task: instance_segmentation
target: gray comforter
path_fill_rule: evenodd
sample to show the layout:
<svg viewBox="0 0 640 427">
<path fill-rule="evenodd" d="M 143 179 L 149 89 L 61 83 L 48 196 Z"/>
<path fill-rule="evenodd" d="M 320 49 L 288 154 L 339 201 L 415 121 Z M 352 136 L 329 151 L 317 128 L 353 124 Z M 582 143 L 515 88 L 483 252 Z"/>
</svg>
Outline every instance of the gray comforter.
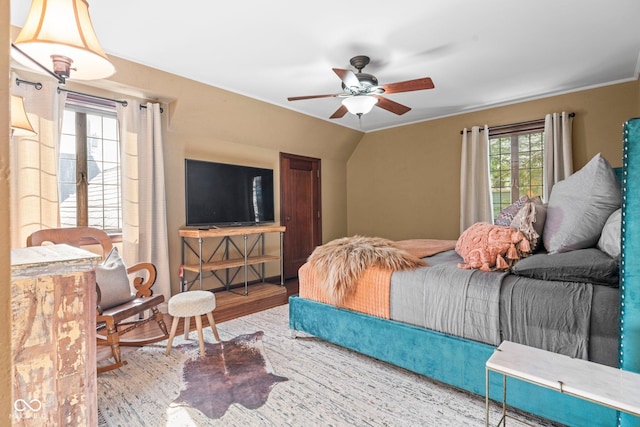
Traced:
<svg viewBox="0 0 640 427">
<path fill-rule="evenodd" d="M 453 250 L 427 258 L 429 266 L 415 270 L 394 272 L 391 279 L 390 312 L 391 319 L 497 346 L 503 340 L 508 340 L 583 359 L 588 359 L 589 330 L 593 285 L 582 283 L 545 281 L 516 276 L 500 272 L 485 272 L 456 268 L 461 259 Z"/>
</svg>

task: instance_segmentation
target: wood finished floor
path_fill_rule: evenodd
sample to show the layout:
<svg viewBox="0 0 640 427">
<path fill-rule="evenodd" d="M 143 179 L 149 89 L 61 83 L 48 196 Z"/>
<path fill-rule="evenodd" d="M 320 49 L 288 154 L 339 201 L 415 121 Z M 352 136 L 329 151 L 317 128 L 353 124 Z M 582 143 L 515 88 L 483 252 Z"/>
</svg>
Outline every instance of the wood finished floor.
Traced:
<svg viewBox="0 0 640 427">
<path fill-rule="evenodd" d="M 216 324 L 281 305 L 287 304 L 289 296 L 298 294 L 298 278 L 286 280 L 284 286 L 262 283 L 250 285 L 248 295 L 242 295 L 243 288 L 235 290 L 239 293 L 225 291 L 215 292 L 216 298 L 216 308 L 213 313 Z M 150 322 L 132 331 L 125 336 L 127 340 L 135 340 L 147 337 L 157 336 L 161 334 L 160 330 L 155 322 Z M 100 345 L 97 350 L 97 360 L 100 361 L 111 357 L 110 347 Z M 126 361 L 126 351 L 134 351 L 137 347 L 121 346 L 122 352 Z M 169 330 L 173 320 L 169 314 L 165 314 L 164 319 Z M 179 319 L 178 334 L 184 331 L 184 319 Z M 202 316 L 203 327 L 208 326 L 208 319 Z M 190 330 L 195 330 L 195 321 L 191 318 Z"/>
</svg>

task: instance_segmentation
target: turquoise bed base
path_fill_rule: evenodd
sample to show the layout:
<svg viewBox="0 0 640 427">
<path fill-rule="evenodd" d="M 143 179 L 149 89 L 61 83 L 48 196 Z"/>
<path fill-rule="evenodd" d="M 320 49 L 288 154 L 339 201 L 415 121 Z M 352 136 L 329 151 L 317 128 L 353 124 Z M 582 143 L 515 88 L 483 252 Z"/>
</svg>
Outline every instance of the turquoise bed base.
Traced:
<svg viewBox="0 0 640 427">
<path fill-rule="evenodd" d="M 393 321 L 382 319 L 293 296 L 289 300 L 290 328 L 295 331 L 301 331 L 333 343 L 482 396 L 485 392 L 485 362 L 495 350 L 492 346 Z M 624 126 L 622 185 L 623 189 L 622 220 L 621 302 L 620 330 L 620 368 L 634 372 L 640 372 L 640 119 L 630 119 Z M 629 415 L 548 389 L 509 378 L 507 404 L 530 413 L 571 426 L 582 427 L 603 426 L 640 427 L 640 418 Z M 502 377 L 495 373 L 490 373 L 491 399 L 502 401 Z"/>
<path fill-rule="evenodd" d="M 485 363 L 495 350 L 492 346 L 393 321 L 383 319 L 292 296 L 289 301 L 290 329 L 297 331 L 303 331 L 319 338 L 468 391 L 484 396 L 485 390 Z M 567 425 L 584 426 L 616 426 L 616 411 L 543 388 L 509 378 L 507 383 L 508 395 L 507 403 L 523 410 Z M 490 398 L 502 401 L 502 377 L 492 372 L 490 378 Z"/>
</svg>

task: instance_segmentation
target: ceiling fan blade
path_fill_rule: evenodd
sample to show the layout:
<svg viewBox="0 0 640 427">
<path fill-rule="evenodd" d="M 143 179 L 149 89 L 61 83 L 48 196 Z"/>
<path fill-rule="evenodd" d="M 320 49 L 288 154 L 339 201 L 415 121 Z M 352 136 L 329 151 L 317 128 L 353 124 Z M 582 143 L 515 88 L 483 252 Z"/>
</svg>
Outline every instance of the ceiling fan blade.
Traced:
<svg viewBox="0 0 640 427">
<path fill-rule="evenodd" d="M 348 110 L 347 109 L 344 105 L 341 105 L 333 114 L 330 118 L 331 119 L 341 118 L 346 114 Z"/>
<path fill-rule="evenodd" d="M 384 94 L 389 94 L 396 93 L 413 91 L 429 89 L 433 89 L 435 87 L 433 82 L 431 78 L 426 77 L 417 79 L 387 84 L 380 86 L 385 90 Z"/>
<path fill-rule="evenodd" d="M 356 87 L 360 87 L 360 82 L 356 76 L 351 70 L 343 69 L 333 68 L 333 70 L 343 82 L 347 88 Z"/>
<path fill-rule="evenodd" d="M 324 95 L 318 95 L 304 96 L 292 97 L 286 98 L 289 100 L 287 101 L 292 101 L 310 99 L 322 98 L 335 97 L 339 95 L 337 94 L 326 94 Z"/>
<path fill-rule="evenodd" d="M 378 95 L 374 96 L 379 100 L 375 105 L 386 110 L 396 114 L 401 115 L 406 113 L 411 110 L 411 108 L 396 102 Z"/>
</svg>

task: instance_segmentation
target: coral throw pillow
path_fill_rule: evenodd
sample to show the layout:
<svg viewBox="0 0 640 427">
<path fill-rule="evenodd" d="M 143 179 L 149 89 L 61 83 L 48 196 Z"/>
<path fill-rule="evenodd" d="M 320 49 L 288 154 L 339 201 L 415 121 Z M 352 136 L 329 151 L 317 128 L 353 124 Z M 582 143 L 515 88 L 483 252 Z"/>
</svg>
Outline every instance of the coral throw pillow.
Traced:
<svg viewBox="0 0 640 427">
<path fill-rule="evenodd" d="M 522 232 L 512 227 L 494 225 L 483 222 L 478 222 L 463 232 L 456 245 L 456 251 L 465 261 L 457 266 L 468 269 L 477 268 L 483 271 L 506 270 L 518 260 L 530 253 L 531 248 L 528 240 Z"/>
</svg>

